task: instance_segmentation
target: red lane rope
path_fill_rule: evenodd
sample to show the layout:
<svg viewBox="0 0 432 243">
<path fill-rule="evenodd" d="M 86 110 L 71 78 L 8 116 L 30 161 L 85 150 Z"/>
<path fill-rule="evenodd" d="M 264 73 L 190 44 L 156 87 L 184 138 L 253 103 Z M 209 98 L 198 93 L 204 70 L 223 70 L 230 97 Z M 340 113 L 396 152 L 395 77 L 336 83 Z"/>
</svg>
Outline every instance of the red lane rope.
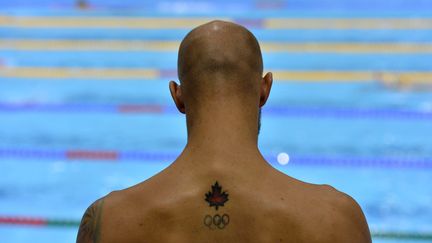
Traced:
<svg viewBox="0 0 432 243">
<path fill-rule="evenodd" d="M 136 105 L 132 104 L 130 105 L 120 105 L 117 107 L 118 111 L 118 112 L 125 113 L 161 113 L 164 111 L 162 106 L 158 105 L 143 105 L 138 104 Z"/>
<path fill-rule="evenodd" d="M 48 220 L 42 218 L 22 217 L 4 216 L 0 216 L 0 224 L 4 224 L 21 225 L 27 225 L 40 226 L 44 226 L 48 224 Z"/>
<path fill-rule="evenodd" d="M 115 151 L 99 151 L 79 150 L 67 150 L 65 154 L 67 159 L 81 159 L 102 160 L 118 160 L 119 158 L 119 153 Z"/>
<path fill-rule="evenodd" d="M 36 217 L 27 217 L 5 216 L 0 216 L 0 224 L 10 225 L 25 226 L 32 226 L 55 227 L 78 227 L 81 221 L 74 219 L 52 219 Z M 429 241 L 432 240 L 432 232 L 417 232 L 395 231 L 381 231 L 372 230 L 371 234 L 373 238 L 394 239 L 398 239 L 425 240 Z"/>
</svg>

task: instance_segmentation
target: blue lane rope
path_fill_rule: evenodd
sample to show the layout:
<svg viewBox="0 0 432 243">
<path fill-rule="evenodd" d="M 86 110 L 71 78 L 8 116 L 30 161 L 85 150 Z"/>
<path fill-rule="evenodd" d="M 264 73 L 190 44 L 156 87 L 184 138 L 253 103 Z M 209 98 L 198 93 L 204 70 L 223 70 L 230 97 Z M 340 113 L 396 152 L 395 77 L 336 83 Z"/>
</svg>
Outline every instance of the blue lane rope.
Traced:
<svg viewBox="0 0 432 243">
<path fill-rule="evenodd" d="M 302 107 L 294 107 L 268 106 L 263 109 L 263 115 L 274 116 L 299 117 L 326 118 L 334 118 L 357 119 L 365 118 L 380 119 L 414 119 L 418 120 L 427 119 L 432 119 L 432 111 L 409 110 L 382 108 L 384 109 L 358 108 L 334 108 Z M 89 104 L 49 104 L 29 103 L 25 104 L 0 103 L 0 112 L 47 112 L 56 113 L 60 112 L 67 113 L 128 113 L 158 113 L 165 114 L 176 113 L 175 107 L 163 105 L 140 104 L 133 105 Z"/>
<path fill-rule="evenodd" d="M 0 148 L 0 158 L 38 159 L 45 160 L 73 160 L 92 161 L 96 160 L 105 161 L 135 161 L 158 162 L 168 163 L 176 159 L 178 152 L 164 152 L 142 151 L 126 151 L 82 150 L 51 150 L 29 149 Z M 392 157 L 365 157 L 343 156 L 312 156 L 290 155 L 289 166 L 324 166 L 347 167 L 363 167 L 386 168 L 428 169 L 432 169 L 432 158 L 414 158 Z M 277 159 L 277 154 L 266 154 L 265 157 L 271 163 L 279 166 Z"/>
</svg>

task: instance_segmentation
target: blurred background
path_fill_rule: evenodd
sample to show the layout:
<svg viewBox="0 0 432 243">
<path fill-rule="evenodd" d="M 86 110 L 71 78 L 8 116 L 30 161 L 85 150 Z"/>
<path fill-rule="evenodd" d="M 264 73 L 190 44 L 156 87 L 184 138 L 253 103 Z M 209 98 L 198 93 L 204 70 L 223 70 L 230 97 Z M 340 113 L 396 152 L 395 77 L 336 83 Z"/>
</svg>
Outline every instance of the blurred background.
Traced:
<svg viewBox="0 0 432 243">
<path fill-rule="evenodd" d="M 80 218 L 89 204 L 113 190 L 123 189 L 148 178 L 169 165 L 186 144 L 185 118 L 175 110 L 168 91 L 168 81 L 176 78 L 176 65 L 178 45 L 187 32 L 198 25 L 213 19 L 229 20 L 246 26 L 255 34 L 262 46 L 266 71 L 273 71 L 275 80 L 271 96 L 263 112 L 259 145 L 264 155 L 275 168 L 289 175 L 311 183 L 329 184 L 353 196 L 364 209 L 375 242 L 432 242 L 432 0 L 284 0 L 198 1 L 80 0 L 0 0 L 0 242 L 74 242 Z"/>
</svg>

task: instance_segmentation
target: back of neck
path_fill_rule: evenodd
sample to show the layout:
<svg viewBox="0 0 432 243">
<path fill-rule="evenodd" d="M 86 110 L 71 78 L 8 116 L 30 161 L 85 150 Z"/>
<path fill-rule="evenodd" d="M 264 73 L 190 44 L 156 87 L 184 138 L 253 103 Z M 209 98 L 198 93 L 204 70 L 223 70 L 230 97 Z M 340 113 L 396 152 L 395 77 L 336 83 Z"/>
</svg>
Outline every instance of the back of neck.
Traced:
<svg viewBox="0 0 432 243">
<path fill-rule="evenodd" d="M 185 150 L 187 151 L 189 155 L 209 158 L 216 160 L 228 160 L 237 159 L 239 154 L 257 155 L 259 152 L 257 147 L 258 125 L 258 111 L 248 110 L 238 106 L 231 106 L 223 108 L 206 109 L 206 111 L 195 115 L 195 117 L 188 117 L 188 142 Z"/>
</svg>

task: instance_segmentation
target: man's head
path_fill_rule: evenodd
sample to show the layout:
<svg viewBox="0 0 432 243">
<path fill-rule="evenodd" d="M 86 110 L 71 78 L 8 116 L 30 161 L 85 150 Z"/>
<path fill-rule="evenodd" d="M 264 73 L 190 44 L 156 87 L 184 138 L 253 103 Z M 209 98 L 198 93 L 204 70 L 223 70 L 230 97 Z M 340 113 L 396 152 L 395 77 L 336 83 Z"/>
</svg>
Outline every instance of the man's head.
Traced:
<svg viewBox="0 0 432 243">
<path fill-rule="evenodd" d="M 234 106 L 242 106 L 246 110 L 252 110 L 258 115 L 259 108 L 267 101 L 272 82 L 271 72 L 263 77 L 263 64 L 261 52 L 258 42 L 251 32 L 239 25 L 223 21 L 212 21 L 196 28 L 189 32 L 180 45 L 178 60 L 178 75 L 180 82 L 180 86 L 174 82 L 170 82 L 170 91 L 179 110 L 190 118 L 199 117 L 203 110 L 216 109 L 228 109 Z"/>
</svg>

